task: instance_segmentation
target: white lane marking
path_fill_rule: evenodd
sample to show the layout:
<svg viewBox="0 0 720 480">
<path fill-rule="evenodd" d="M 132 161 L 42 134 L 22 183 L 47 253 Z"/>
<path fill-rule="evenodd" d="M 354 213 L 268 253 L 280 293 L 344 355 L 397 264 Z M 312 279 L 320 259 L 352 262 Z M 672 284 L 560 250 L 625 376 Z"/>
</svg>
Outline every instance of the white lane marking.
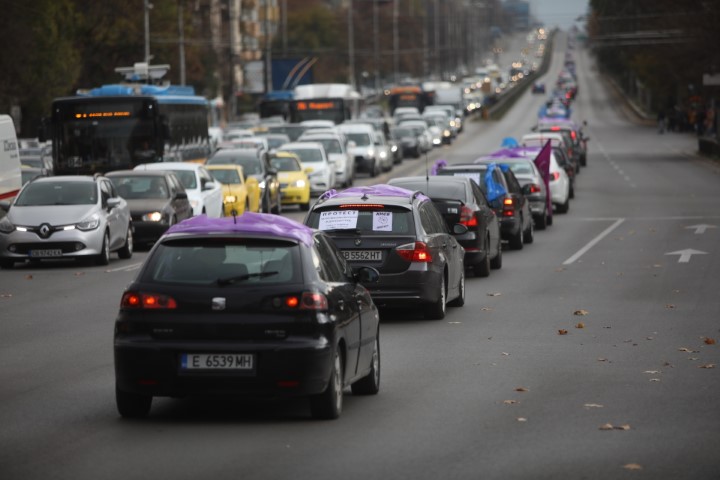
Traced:
<svg viewBox="0 0 720 480">
<path fill-rule="evenodd" d="M 685 229 L 691 229 L 695 230 L 694 234 L 704 234 L 708 228 L 713 229 L 718 227 L 714 225 L 704 224 L 696 224 L 698 225 L 686 226 Z"/>
<path fill-rule="evenodd" d="M 109 272 L 126 271 L 130 271 L 138 269 L 142 266 L 142 262 L 138 263 L 112 269 L 107 269 L 106 272 L 111 273 Z"/>
<path fill-rule="evenodd" d="M 665 255 L 679 255 L 678 263 L 689 263 L 692 255 L 703 255 L 707 254 L 707 252 L 691 249 L 686 249 L 678 251 L 665 253 Z"/>
<path fill-rule="evenodd" d="M 595 245 L 625 221 L 626 220 L 623 218 L 618 219 L 610 226 L 589 242 L 582 248 L 572 256 L 563 262 L 563 265 L 568 265 L 573 263 L 577 260 L 588 251 Z"/>
</svg>

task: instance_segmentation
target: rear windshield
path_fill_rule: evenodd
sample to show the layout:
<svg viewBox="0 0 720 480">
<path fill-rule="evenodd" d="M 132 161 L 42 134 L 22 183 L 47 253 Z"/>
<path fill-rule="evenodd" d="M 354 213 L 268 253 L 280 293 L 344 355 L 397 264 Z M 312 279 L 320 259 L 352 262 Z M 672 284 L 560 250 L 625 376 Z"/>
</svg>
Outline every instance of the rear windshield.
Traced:
<svg viewBox="0 0 720 480">
<path fill-rule="evenodd" d="M 154 252 L 142 281 L 174 284 L 241 287 L 282 283 L 297 283 L 302 281 L 298 245 L 290 242 L 266 240 L 212 238 L 214 239 L 187 239 L 161 243 Z"/>
<path fill-rule="evenodd" d="M 436 182 L 427 183 L 422 181 L 420 182 L 402 182 L 392 183 L 394 185 L 414 191 L 422 191 L 423 193 L 431 198 L 454 199 L 467 203 L 467 191 L 464 184 L 452 184 Z"/>
<path fill-rule="evenodd" d="M 306 222 L 309 227 L 335 233 L 348 232 L 366 235 L 409 234 L 414 234 L 414 224 L 412 211 L 401 208 L 390 208 L 364 209 L 340 208 L 334 209 L 330 208 L 311 212 Z"/>
<path fill-rule="evenodd" d="M 262 173 L 260 160 L 254 153 L 251 155 L 245 155 L 235 152 L 224 152 L 221 150 L 207 161 L 207 165 L 232 164 L 243 166 L 243 171 L 245 175 L 254 175 Z"/>
<path fill-rule="evenodd" d="M 487 187 L 484 178 L 487 169 L 461 170 L 456 170 L 454 169 L 450 170 L 446 169 L 438 171 L 438 175 L 467 177 L 475 182 L 483 192 L 487 195 Z"/>
<path fill-rule="evenodd" d="M 169 190 L 165 178 L 159 176 L 155 177 L 134 175 L 126 176 L 112 176 L 111 180 L 120 196 L 126 199 L 160 199 L 169 198 Z"/>
</svg>

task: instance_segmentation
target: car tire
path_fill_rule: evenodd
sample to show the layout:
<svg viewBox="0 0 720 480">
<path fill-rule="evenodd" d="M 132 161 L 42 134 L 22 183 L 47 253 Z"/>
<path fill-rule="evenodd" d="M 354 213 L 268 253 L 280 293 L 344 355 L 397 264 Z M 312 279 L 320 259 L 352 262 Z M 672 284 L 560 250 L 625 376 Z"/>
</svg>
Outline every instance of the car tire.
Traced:
<svg viewBox="0 0 720 480">
<path fill-rule="evenodd" d="M 300 209 L 303 211 L 309 211 L 310 209 L 310 201 L 309 201 L 306 203 L 300 204 Z"/>
<path fill-rule="evenodd" d="M 137 419 L 146 417 L 150 410 L 153 397 L 148 395 L 135 394 L 133 393 L 123 391 L 116 386 L 116 404 L 118 412 L 123 418 L 132 418 Z"/>
<path fill-rule="evenodd" d="M 526 244 L 532 244 L 534 241 L 534 222 L 530 219 L 528 229 L 524 231 L 523 238 L 523 242 Z"/>
<path fill-rule="evenodd" d="M 324 392 L 314 395 L 310 399 L 312 417 L 319 419 L 335 419 L 339 417 L 342 410 L 344 381 L 343 374 L 343 360 L 339 345 L 337 346 L 334 353 L 332 369 L 328 385 Z"/>
<path fill-rule="evenodd" d="M 522 221 L 521 225 L 518 229 L 517 233 L 510 238 L 509 241 L 510 248 L 517 250 L 523 250 L 523 241 L 524 233 L 522 227 Z"/>
<path fill-rule="evenodd" d="M 260 213 L 270 213 L 270 209 L 269 200 L 265 194 L 261 200 Z"/>
<path fill-rule="evenodd" d="M 379 328 L 375 339 L 371 361 L 371 369 L 366 376 L 360 379 L 351 385 L 351 390 L 354 395 L 374 395 L 379 392 L 381 367 L 380 358 Z"/>
<path fill-rule="evenodd" d="M 557 212 L 560 213 L 564 214 L 568 212 L 569 208 L 569 198 L 562 204 L 557 205 Z"/>
<path fill-rule="evenodd" d="M 581 156 L 580 159 L 580 165 L 584 167 L 588 166 L 587 165 L 587 160 L 586 156 Z"/>
<path fill-rule="evenodd" d="M 543 211 L 541 215 L 534 217 L 535 225 L 535 229 L 540 230 L 545 230 L 547 226 L 547 214 L 546 210 L 544 211 Z"/>
<path fill-rule="evenodd" d="M 101 266 L 109 264 L 110 257 L 109 242 L 109 236 L 107 232 L 104 233 L 103 241 L 101 249 L 101 253 L 96 256 L 96 264 Z"/>
<path fill-rule="evenodd" d="M 370 176 L 374 178 L 377 177 L 380 173 L 380 169 L 378 164 L 376 160 L 374 160 L 372 165 L 371 172 Z"/>
<path fill-rule="evenodd" d="M 281 215 L 282 213 L 282 206 L 280 198 L 278 196 L 276 207 L 272 209 L 272 213 L 277 215 Z"/>
<path fill-rule="evenodd" d="M 13 260 L 7 259 L 3 259 L 1 260 L 0 261 L 0 268 L 5 269 L 13 269 L 14 267 L 15 261 Z"/>
<path fill-rule="evenodd" d="M 440 295 L 436 302 L 429 304 L 425 311 L 425 318 L 429 319 L 440 320 L 444 318 L 446 313 L 446 301 L 447 293 L 445 285 L 445 277 L 444 272 L 441 276 L 439 289 L 440 291 Z"/>
<path fill-rule="evenodd" d="M 546 220 L 547 227 L 548 226 L 552 226 L 553 224 L 553 216 L 551 215 L 547 215 Z"/>
<path fill-rule="evenodd" d="M 574 199 L 575 197 L 574 187 L 575 186 L 571 185 L 569 191 L 569 197 L 570 199 Z"/>
<path fill-rule="evenodd" d="M 489 237 L 486 241 L 486 253 L 482 261 L 473 265 L 474 276 L 484 278 L 490 276 L 490 263 L 489 252 L 490 242 Z"/>
<path fill-rule="evenodd" d="M 128 259 L 132 257 L 134 249 L 133 226 L 129 224 L 128 229 L 126 236 L 126 240 L 125 243 L 118 252 L 119 258 L 124 259 Z"/>
<path fill-rule="evenodd" d="M 465 303 L 465 275 L 464 270 L 461 273 L 461 277 L 459 283 L 459 296 L 452 301 L 448 303 L 449 306 L 454 307 L 462 307 Z"/>
<path fill-rule="evenodd" d="M 498 240 L 498 247 L 496 256 L 490 260 L 490 265 L 491 269 L 496 270 L 501 269 L 502 267 L 502 242 Z"/>
</svg>

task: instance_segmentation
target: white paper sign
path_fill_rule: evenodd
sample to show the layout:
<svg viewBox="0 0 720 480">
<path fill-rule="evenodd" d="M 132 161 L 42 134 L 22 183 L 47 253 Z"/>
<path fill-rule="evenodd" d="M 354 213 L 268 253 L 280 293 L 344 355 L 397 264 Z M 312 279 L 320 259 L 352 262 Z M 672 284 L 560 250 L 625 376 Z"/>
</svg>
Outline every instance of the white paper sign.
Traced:
<svg viewBox="0 0 720 480">
<path fill-rule="evenodd" d="M 392 212 L 373 212 L 373 231 L 392 231 Z"/>
<path fill-rule="evenodd" d="M 318 229 L 323 230 L 348 229 L 354 229 L 357 227 L 358 215 L 358 210 L 337 210 L 335 211 L 327 211 L 321 212 Z"/>
<path fill-rule="evenodd" d="M 479 186 L 481 185 L 480 178 L 480 173 L 478 172 L 456 172 L 453 176 L 458 176 L 470 178 L 472 180 Z"/>
</svg>

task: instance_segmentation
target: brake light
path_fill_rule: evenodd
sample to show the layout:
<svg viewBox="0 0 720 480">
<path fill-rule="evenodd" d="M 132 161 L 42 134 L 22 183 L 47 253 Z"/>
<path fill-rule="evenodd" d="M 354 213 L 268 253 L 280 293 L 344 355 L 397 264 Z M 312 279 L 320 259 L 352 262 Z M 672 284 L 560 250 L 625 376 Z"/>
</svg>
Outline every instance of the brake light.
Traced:
<svg viewBox="0 0 720 480">
<path fill-rule="evenodd" d="M 506 208 L 508 206 L 512 207 L 514 203 L 514 199 L 512 198 L 506 198 L 504 199 L 503 200 L 503 204 Z"/>
<path fill-rule="evenodd" d="M 460 223 L 468 227 L 474 227 L 478 225 L 478 222 L 476 217 L 474 214 L 473 210 L 466 206 L 462 206 L 461 209 L 460 219 Z"/>
<path fill-rule="evenodd" d="M 551 172 L 551 180 L 553 181 L 557 181 L 560 177 L 560 173 L 558 172 Z"/>
<path fill-rule="evenodd" d="M 571 136 L 573 140 L 576 140 L 577 135 L 575 131 L 571 131 Z"/>
<path fill-rule="evenodd" d="M 553 131 L 560 131 L 560 127 L 558 126 L 552 126 L 550 130 Z"/>
<path fill-rule="evenodd" d="M 134 309 L 177 309 L 177 303 L 173 298 L 166 295 L 147 293 L 127 292 L 123 294 L 121 302 L 121 308 Z"/>
<path fill-rule="evenodd" d="M 303 292 L 300 302 L 300 310 L 315 310 L 322 311 L 328 309 L 328 303 L 327 299 L 324 294 L 315 292 Z"/>
<path fill-rule="evenodd" d="M 540 193 L 542 192 L 541 188 L 537 185 L 535 184 L 531 184 L 529 188 L 529 193 L 533 194 L 534 193 Z"/>
<path fill-rule="evenodd" d="M 357 209 L 381 209 L 385 208 L 384 205 L 380 204 L 343 204 L 339 206 L 339 208 L 348 209 L 346 208 Z"/>
<path fill-rule="evenodd" d="M 416 241 L 416 242 L 403 245 L 396 247 L 396 252 L 404 259 L 409 262 L 413 262 L 428 263 L 432 262 L 432 256 L 426 244 L 423 242 Z"/>
</svg>

